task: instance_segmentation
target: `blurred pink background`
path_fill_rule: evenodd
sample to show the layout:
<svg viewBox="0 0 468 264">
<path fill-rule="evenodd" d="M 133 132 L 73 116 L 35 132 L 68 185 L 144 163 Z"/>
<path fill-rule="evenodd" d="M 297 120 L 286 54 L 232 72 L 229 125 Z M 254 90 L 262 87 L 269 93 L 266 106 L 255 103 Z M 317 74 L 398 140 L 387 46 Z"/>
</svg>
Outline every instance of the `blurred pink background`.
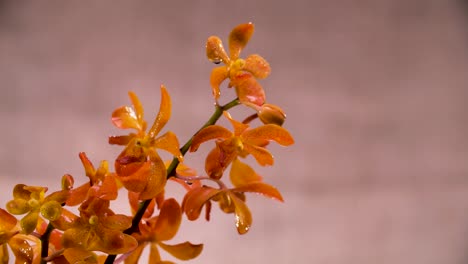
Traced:
<svg viewBox="0 0 468 264">
<path fill-rule="evenodd" d="M 79 183 L 85 180 L 77 153 L 84 150 L 95 164 L 104 159 L 112 159 L 122 149 L 106 144 L 108 135 L 119 133 L 110 123 L 110 114 L 115 108 L 129 103 L 127 91 L 134 90 L 144 102 L 147 120 L 153 118 L 159 108 L 159 84 L 166 84 L 173 99 L 173 114 L 167 128 L 177 133 L 181 142 L 185 142 L 207 118 L 213 110 L 208 78 L 213 65 L 206 60 L 204 51 L 205 39 L 211 35 L 219 35 L 225 42 L 232 26 L 251 21 L 256 25 L 256 32 L 243 54 L 260 53 L 272 65 L 272 75 L 262 82 L 267 92 L 268 101 L 283 106 L 288 116 L 285 126 L 297 139 L 292 148 L 272 147 L 277 162 L 274 167 L 259 169 L 266 181 L 280 188 L 287 201 L 283 204 L 252 195 L 248 197 L 255 224 L 246 236 L 237 236 L 232 215 L 224 215 L 215 210 L 210 223 L 198 222 L 184 223 L 174 242 L 189 241 L 206 244 L 202 256 L 188 263 L 336 263 L 358 264 L 409 263 L 415 264 L 468 263 L 468 161 L 467 76 L 468 65 L 467 6 L 460 1 L 332 1 L 322 0 L 294 1 L 213 1 L 0 1 L 0 118 L 2 122 L 0 133 L 0 200 L 2 208 L 11 197 L 11 189 L 17 183 L 58 187 L 63 173 L 71 173 Z M 203 158 L 197 153 L 187 161 L 201 171 Z M 117 202 L 116 207 L 127 211 L 125 202 Z"/>
</svg>

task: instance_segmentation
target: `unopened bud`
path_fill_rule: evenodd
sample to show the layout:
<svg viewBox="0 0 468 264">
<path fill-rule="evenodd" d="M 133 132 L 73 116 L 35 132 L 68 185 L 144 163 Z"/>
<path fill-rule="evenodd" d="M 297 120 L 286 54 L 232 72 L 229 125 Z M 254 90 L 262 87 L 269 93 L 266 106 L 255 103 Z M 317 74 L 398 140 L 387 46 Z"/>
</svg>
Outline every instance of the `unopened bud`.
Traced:
<svg viewBox="0 0 468 264">
<path fill-rule="evenodd" d="M 70 174 L 66 174 L 62 176 L 62 190 L 69 190 L 73 188 L 74 183 L 74 179 Z"/>
<path fill-rule="evenodd" d="M 261 121 L 265 124 L 275 124 L 281 126 L 284 122 L 286 118 L 285 114 L 281 108 L 275 105 L 271 104 L 263 104 L 258 111 L 258 116 Z"/>
</svg>

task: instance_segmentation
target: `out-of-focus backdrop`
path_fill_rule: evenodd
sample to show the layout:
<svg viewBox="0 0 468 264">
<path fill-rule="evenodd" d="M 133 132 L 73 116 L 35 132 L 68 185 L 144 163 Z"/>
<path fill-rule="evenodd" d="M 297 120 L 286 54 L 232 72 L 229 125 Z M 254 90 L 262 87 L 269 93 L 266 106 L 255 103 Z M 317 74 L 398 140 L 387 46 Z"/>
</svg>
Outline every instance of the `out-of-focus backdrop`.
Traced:
<svg viewBox="0 0 468 264">
<path fill-rule="evenodd" d="M 1 207 L 9 200 L 14 183 L 59 187 L 60 176 L 70 172 L 79 183 L 85 180 L 77 154 L 84 150 L 94 163 L 115 157 L 121 148 L 107 145 L 107 135 L 120 133 L 110 123 L 110 113 L 117 107 L 128 103 L 127 90 L 133 90 L 141 97 L 149 120 L 156 114 L 159 102 L 159 84 L 168 86 L 173 102 L 173 114 L 167 128 L 178 134 L 182 143 L 208 118 L 213 109 L 208 79 L 213 65 L 206 60 L 204 48 L 206 37 L 218 34 L 225 42 L 232 26 L 249 21 L 254 22 L 257 30 L 243 54 L 260 53 L 272 65 L 272 75 L 262 82 L 269 101 L 283 107 L 288 116 L 285 126 L 296 137 L 296 144 L 290 148 L 272 147 L 276 160 L 275 167 L 260 170 L 266 181 L 280 188 L 286 201 L 282 204 L 252 195 L 247 198 L 255 220 L 251 231 L 245 236 L 237 236 L 232 215 L 224 215 L 215 210 L 211 222 L 184 223 L 175 242 L 190 240 L 195 243 L 206 243 L 202 255 L 190 263 L 324 263 L 373 264 L 377 263 L 460 264 L 468 262 L 468 114 L 467 6 L 461 1 L 392 1 L 266 0 L 225 2 L 211 1 L 0 1 L 0 159 Z M 201 172 L 203 157 L 196 155 L 189 159 Z M 128 211 L 122 201 L 116 206 Z"/>
</svg>

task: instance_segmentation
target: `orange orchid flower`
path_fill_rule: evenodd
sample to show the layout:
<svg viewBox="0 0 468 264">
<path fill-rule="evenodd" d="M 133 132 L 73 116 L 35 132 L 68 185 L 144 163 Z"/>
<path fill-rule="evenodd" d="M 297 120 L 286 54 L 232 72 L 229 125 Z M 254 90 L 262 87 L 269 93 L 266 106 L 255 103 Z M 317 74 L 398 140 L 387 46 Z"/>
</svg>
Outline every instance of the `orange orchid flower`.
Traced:
<svg viewBox="0 0 468 264">
<path fill-rule="evenodd" d="M 265 100 L 265 94 L 263 89 L 256 79 L 262 79 L 267 77 L 271 71 L 269 64 L 264 58 L 256 54 L 251 55 L 244 59 L 239 58 L 240 53 L 247 44 L 254 31 L 254 25 L 251 23 L 247 23 L 236 26 L 231 32 L 229 36 L 229 50 L 230 56 L 228 56 L 219 37 L 213 36 L 208 38 L 206 46 L 206 51 L 208 59 L 215 63 L 223 62 L 225 65 L 213 69 L 210 77 L 210 82 L 214 98 L 217 101 L 220 96 L 220 85 L 225 79 L 230 79 L 229 87 L 235 87 L 237 95 L 240 101 L 245 104 L 252 104 L 260 106 L 264 104 Z"/>
<path fill-rule="evenodd" d="M 77 252 L 82 252 L 88 254 L 87 251 L 101 251 L 108 254 L 118 254 L 125 253 L 136 248 L 138 243 L 132 236 L 124 234 L 123 231 L 131 226 L 131 217 L 114 213 L 109 207 L 109 201 L 93 196 L 83 202 L 79 208 L 80 216 L 74 218 L 72 222 L 67 224 L 70 226 L 64 231 L 62 238 L 62 244 L 65 249 L 78 248 Z"/>
<path fill-rule="evenodd" d="M 27 263 L 40 264 L 40 252 L 41 242 L 36 236 L 21 234 L 17 219 L 5 210 L 0 208 L 0 263 L 9 263 L 9 258 L 8 245 L 16 259 L 15 263 Z"/>
<path fill-rule="evenodd" d="M 69 189 L 70 194 L 66 202 L 67 206 L 74 206 L 82 203 L 89 195 L 93 195 L 98 197 L 102 199 L 111 200 L 116 200 L 118 193 L 118 187 L 117 180 L 114 174 L 109 172 L 109 166 L 107 161 L 103 160 L 100 164 L 99 168 L 96 170 L 93 165 L 84 152 L 80 152 L 79 156 L 85 170 L 86 175 L 90 181 L 76 188 L 73 188 L 73 183 L 68 184 L 68 186 L 62 188 Z M 72 183 L 74 178 L 69 175 L 65 175 L 64 177 L 71 177 Z M 61 181 L 65 183 L 65 180 Z"/>
<path fill-rule="evenodd" d="M 134 93 L 130 92 L 129 95 L 134 107 L 133 108 L 126 106 L 119 108 L 112 113 L 112 123 L 119 128 L 124 129 L 133 129 L 137 132 L 124 136 L 112 136 L 108 139 L 110 144 L 126 145 L 126 147 L 118 157 L 115 162 L 115 166 L 116 172 L 120 180 L 126 189 L 130 191 L 139 193 L 139 200 L 146 200 L 154 197 L 163 190 L 166 183 L 166 169 L 164 163 L 155 149 L 161 149 L 165 150 L 172 154 L 180 160 L 184 159 L 179 150 L 179 144 L 176 135 L 170 131 L 157 138 L 158 134 L 168 121 L 171 114 L 171 103 L 169 95 L 164 86 L 161 86 L 161 103 L 159 112 L 151 128 L 146 133 L 146 123 L 143 119 L 143 108 L 138 98 Z"/>
<path fill-rule="evenodd" d="M 219 179 L 222 175 L 224 171 L 236 157 L 244 157 L 251 154 L 261 166 L 273 165 L 274 161 L 272 155 L 265 147 L 271 140 L 275 141 L 279 144 L 285 146 L 293 144 L 294 140 L 287 130 L 277 125 L 271 124 L 264 125 L 252 129 L 247 125 L 232 119 L 228 112 L 224 112 L 224 116 L 230 121 L 234 129 L 234 133 L 221 126 L 217 125 L 209 126 L 203 129 L 196 134 L 193 139 L 190 151 L 196 151 L 202 143 L 213 139 L 217 139 L 215 148 L 206 156 L 205 169 L 208 175 L 215 179 Z"/>
<path fill-rule="evenodd" d="M 261 194 L 279 201 L 284 201 L 278 190 L 272 186 L 262 182 L 252 182 L 232 189 L 218 189 L 205 185 L 201 187 L 193 189 L 186 194 L 183 201 L 183 209 L 189 220 L 196 220 L 200 215 L 203 205 L 208 204 L 211 200 L 219 202 L 222 210 L 227 213 L 234 213 L 235 215 L 237 230 L 239 234 L 244 234 L 249 231 L 252 224 L 252 216 L 250 211 L 245 202 L 244 192 L 251 192 Z"/>
<path fill-rule="evenodd" d="M 169 245 L 164 242 L 172 239 L 176 234 L 180 226 L 182 218 L 182 212 L 180 207 L 176 200 L 171 198 L 163 202 L 159 215 L 140 223 L 139 228 L 141 234 L 134 234 L 135 238 L 139 241 L 138 247 L 125 259 L 125 263 L 128 264 L 138 263 L 143 250 L 149 243 L 150 249 L 149 263 L 165 264 L 174 263 L 169 261 L 162 261 L 160 255 L 158 247 L 159 247 L 178 259 L 183 260 L 189 260 L 198 256 L 201 252 L 203 248 L 203 244 L 193 244 L 189 242 L 185 242 L 174 245 Z"/>
</svg>

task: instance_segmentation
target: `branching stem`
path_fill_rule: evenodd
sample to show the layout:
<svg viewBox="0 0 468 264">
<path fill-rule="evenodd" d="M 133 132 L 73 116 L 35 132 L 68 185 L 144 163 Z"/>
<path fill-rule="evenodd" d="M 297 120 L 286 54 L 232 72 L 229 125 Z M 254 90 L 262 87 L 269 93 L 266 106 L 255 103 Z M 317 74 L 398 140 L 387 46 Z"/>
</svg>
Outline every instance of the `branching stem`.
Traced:
<svg viewBox="0 0 468 264">
<path fill-rule="evenodd" d="M 222 106 L 215 104 L 215 111 L 209 119 L 197 132 L 204 128 L 208 126 L 213 125 L 217 122 L 223 113 L 223 112 L 228 110 L 240 104 L 240 102 L 237 98 Z M 126 234 L 132 234 L 138 230 L 138 226 L 144 214 L 152 199 L 141 202 L 138 209 L 132 221 L 132 226 L 123 232 Z M 171 163 L 167 169 L 167 179 L 175 175 L 175 171 L 180 162 L 177 158 L 173 158 Z M 193 136 L 180 148 L 180 150 L 183 157 L 186 154 L 192 144 Z M 109 255 L 106 259 L 104 264 L 111 264 L 115 262 L 116 255 Z"/>
</svg>

